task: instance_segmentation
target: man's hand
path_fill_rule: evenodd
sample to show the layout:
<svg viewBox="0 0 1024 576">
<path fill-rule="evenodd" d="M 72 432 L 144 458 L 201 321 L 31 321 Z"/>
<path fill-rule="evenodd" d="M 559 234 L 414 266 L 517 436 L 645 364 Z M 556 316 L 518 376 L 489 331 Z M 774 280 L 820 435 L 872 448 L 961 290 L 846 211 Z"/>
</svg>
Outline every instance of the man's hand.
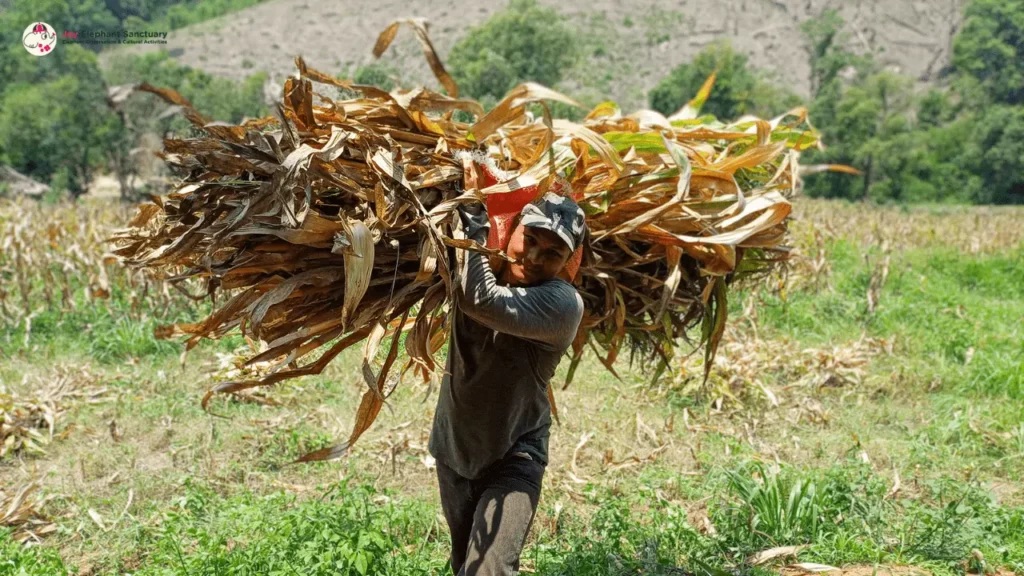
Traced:
<svg viewBox="0 0 1024 576">
<path fill-rule="evenodd" d="M 478 201 L 461 204 L 457 207 L 467 238 L 474 239 L 482 230 L 485 236 L 489 233 L 490 225 L 485 205 Z"/>
</svg>

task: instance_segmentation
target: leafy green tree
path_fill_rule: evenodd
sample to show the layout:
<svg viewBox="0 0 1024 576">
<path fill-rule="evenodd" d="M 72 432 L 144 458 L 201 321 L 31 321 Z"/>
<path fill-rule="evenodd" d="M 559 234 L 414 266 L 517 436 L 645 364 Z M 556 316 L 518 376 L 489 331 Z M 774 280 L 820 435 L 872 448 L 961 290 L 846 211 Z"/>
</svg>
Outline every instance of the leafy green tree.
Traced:
<svg viewBox="0 0 1024 576">
<path fill-rule="evenodd" d="M 0 156 L 17 170 L 42 181 L 51 181 L 56 174 L 62 174 L 61 184 L 74 196 L 84 193 L 91 179 L 91 171 L 103 163 L 103 151 L 106 144 L 102 129 L 116 121 L 105 104 L 105 89 L 95 54 L 77 45 L 68 45 L 49 56 L 32 60 L 52 60 L 70 72 L 59 74 L 45 67 L 23 68 L 23 80 L 7 86 L 0 109 Z"/>
<path fill-rule="evenodd" d="M 42 19 L 52 26 L 59 36 L 65 30 L 116 30 L 121 23 L 107 8 L 101 0 L 13 0 L 6 9 L 0 9 L 0 78 L 20 80 L 29 80 L 25 75 L 54 77 L 68 70 L 62 54 L 68 45 L 62 45 L 58 39 L 59 49 L 43 58 L 26 58 L 27 54 L 22 47 L 22 33 L 27 26 Z M 102 46 L 79 45 L 96 53 Z M 0 81 L 0 94 L 4 83 Z"/>
<path fill-rule="evenodd" d="M 68 3 L 80 28 L 87 29 L 147 28 L 153 30 L 177 29 L 257 4 L 264 0 L 76 0 Z M 98 45 L 94 48 L 98 50 L 103 46 Z"/>
<path fill-rule="evenodd" d="M 921 141 L 911 133 L 916 129 L 912 120 L 915 102 L 911 96 L 913 80 L 890 72 L 879 72 L 870 74 L 859 74 L 848 83 L 836 76 L 825 81 L 810 107 L 811 119 L 820 130 L 825 150 L 807 152 L 806 162 L 851 165 L 863 172 L 859 178 L 842 173 L 823 173 L 807 178 L 807 192 L 812 195 L 853 199 L 879 197 L 900 199 L 909 185 L 902 173 L 915 159 L 900 153 L 907 147 L 912 147 Z M 927 195 L 916 185 L 914 195 Z M 882 182 L 887 183 L 873 192 L 871 188 Z"/>
<path fill-rule="evenodd" d="M 512 0 L 508 8 L 492 17 L 481 26 L 471 30 L 468 35 L 454 46 L 448 58 L 449 68 L 461 91 L 475 98 L 497 100 L 522 81 L 532 81 L 551 87 L 560 81 L 565 70 L 576 63 L 578 52 L 573 30 L 555 10 L 540 7 L 535 0 Z"/>
<path fill-rule="evenodd" d="M 679 65 L 650 92 L 649 99 L 652 108 L 668 116 L 678 110 L 697 94 L 707 77 L 717 72 L 716 84 L 701 111 L 725 120 L 732 120 L 747 112 L 754 95 L 757 79 L 747 64 L 747 55 L 734 51 L 728 43 L 712 45 L 702 50 L 691 62 Z"/>
<path fill-rule="evenodd" d="M 1024 106 L 993 106 L 980 111 L 970 122 L 970 137 L 963 143 L 961 155 L 964 171 L 973 175 L 968 192 L 970 199 L 979 203 L 1003 203 L 1024 204 Z"/>
<path fill-rule="evenodd" d="M 117 22 L 101 2 L 90 0 L 70 3 L 63 0 L 14 0 L 5 11 L 0 11 L 0 76 L 5 80 L 0 83 L 0 160 L 28 175 L 79 196 L 87 188 L 94 168 L 102 164 L 104 143 L 99 130 L 113 121 L 104 103 L 105 92 L 96 56 L 91 50 L 79 45 L 65 44 L 44 58 L 32 57 L 23 50 L 21 38 L 24 28 L 44 14 L 47 22 L 57 31 L 116 26 Z"/>
<path fill-rule="evenodd" d="M 175 64 L 165 52 L 132 57 L 114 64 L 107 77 L 100 71 L 93 47 L 60 43 L 57 50 L 43 58 L 30 57 L 21 46 L 21 31 L 42 16 L 56 31 L 96 29 L 114 30 L 128 24 L 144 25 L 146 20 L 165 18 L 172 8 L 188 23 L 254 3 L 259 0 L 223 0 L 182 2 L 170 0 L 8 0 L 0 13 L 0 161 L 26 174 L 77 196 L 86 191 L 94 170 L 113 164 L 118 172 L 128 170 L 127 161 L 139 138 L 149 130 L 161 135 L 168 130 L 187 130 L 187 122 L 177 117 L 158 118 L 165 105 L 155 109 L 152 95 L 132 97 L 123 110 L 112 109 L 107 102 L 107 85 L 144 81 L 177 89 L 206 114 L 216 119 L 234 122 L 266 113 L 263 97 L 264 74 L 253 75 L 241 83 L 219 78 Z"/>
<path fill-rule="evenodd" d="M 955 111 L 954 106 L 947 91 L 932 88 L 921 98 L 918 105 L 917 116 L 918 124 L 923 127 L 930 127 L 939 126 L 949 122 L 954 119 Z"/>
<path fill-rule="evenodd" d="M 747 55 L 733 51 L 730 43 L 724 42 L 710 45 L 704 49 L 689 63 L 682 64 L 671 71 L 649 94 L 650 105 L 655 110 L 667 115 L 677 111 L 696 95 L 708 77 L 717 72 L 715 84 L 707 101 L 702 108 L 702 112 L 711 114 L 723 120 L 733 120 L 746 114 L 769 116 L 782 112 L 799 104 L 800 100 L 795 94 L 764 81 L 749 67 Z"/>
<path fill-rule="evenodd" d="M 906 116 L 898 115 L 891 117 L 881 125 L 878 134 L 867 142 L 861 150 L 871 158 L 871 172 L 863 181 L 869 184 L 869 196 L 878 201 L 916 202 L 940 200 L 947 195 L 936 187 L 936 176 L 933 169 L 937 166 L 936 159 L 927 142 L 928 132 L 915 129 Z"/>
<path fill-rule="evenodd" d="M 60 150 L 54 131 L 57 116 L 56 103 L 46 95 L 50 84 L 30 84 L 22 83 L 8 88 L 4 102 L 4 106 L 0 113 L 0 144 L 3 148 L 5 162 L 26 175 L 47 181 L 59 166 Z"/>
<path fill-rule="evenodd" d="M 96 19 L 88 13 L 84 14 L 78 9 L 73 10 L 65 0 L 15 0 L 6 10 L 0 10 L 0 80 L 0 98 L 7 88 L 19 82 L 37 83 L 55 79 L 63 74 L 76 72 L 75 62 L 78 52 L 72 45 L 59 45 L 58 49 L 44 57 L 33 57 L 23 49 L 22 36 L 24 29 L 45 14 L 48 22 L 60 34 L 63 29 L 73 30 Z"/>
<path fill-rule="evenodd" d="M 996 102 L 1019 105 L 1024 103 L 1024 0 L 974 0 L 967 6 L 962 29 L 955 39 L 953 48 L 953 64 L 957 72 L 980 83 L 989 98 Z"/>
<path fill-rule="evenodd" d="M 868 170 L 861 182 L 847 174 L 826 172 L 809 178 L 807 182 L 807 190 L 810 195 L 853 199 L 867 196 L 871 157 L 867 145 L 875 137 L 882 112 L 880 103 L 872 97 L 867 89 L 859 86 L 849 87 L 831 83 L 813 103 L 810 108 L 811 118 L 820 129 L 825 151 L 808 151 L 806 161 L 810 163 L 845 164 Z"/>
<path fill-rule="evenodd" d="M 820 130 L 825 151 L 807 151 L 804 162 L 851 165 L 862 171 L 860 178 L 843 173 L 825 172 L 808 177 L 806 188 L 810 195 L 854 199 L 882 198 L 899 199 L 905 196 L 934 196 L 911 170 L 919 168 L 921 157 L 913 120 L 915 103 L 912 97 L 912 80 L 890 72 L 880 71 L 870 55 L 862 56 L 851 53 L 843 47 L 842 20 L 834 10 L 827 10 L 818 17 L 804 22 L 802 29 L 807 39 L 813 97 L 809 109 L 811 120 Z"/>
</svg>

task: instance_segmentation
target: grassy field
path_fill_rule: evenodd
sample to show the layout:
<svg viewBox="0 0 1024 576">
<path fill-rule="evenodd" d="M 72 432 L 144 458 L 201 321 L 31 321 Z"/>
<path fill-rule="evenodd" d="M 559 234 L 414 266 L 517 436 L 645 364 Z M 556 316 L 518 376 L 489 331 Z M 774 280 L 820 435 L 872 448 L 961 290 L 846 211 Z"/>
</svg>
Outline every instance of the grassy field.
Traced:
<svg viewBox="0 0 1024 576">
<path fill-rule="evenodd" d="M 744 287 L 731 298 L 728 331 L 708 385 L 701 387 L 698 354 L 656 380 L 623 357 L 619 381 L 588 357 L 567 390 L 556 389 L 561 423 L 553 428 L 552 451 L 538 516 L 524 555 L 524 573 L 577 575 L 620 574 L 802 574 L 816 562 L 854 574 L 1024 573 L 1024 235 L 1022 210 L 952 207 L 905 210 L 798 200 L 792 239 L 797 255 L 787 276 Z M 437 389 L 409 380 L 346 461 L 294 466 L 293 458 L 347 435 L 360 391 L 357 349 L 342 355 L 324 374 L 281 386 L 269 394 L 214 400 L 208 415 L 198 402 L 213 380 L 230 377 L 234 357 L 248 347 L 238 336 L 202 344 L 182 361 L 179 343 L 152 340 L 153 327 L 210 310 L 173 289 L 132 278 L 103 257 L 103 228 L 128 219 L 129 209 L 100 203 L 56 208 L 0 205 L 0 527 L 0 575 L 107 574 L 163 575 L 432 574 L 445 570 L 448 536 L 438 503 L 434 470 L 426 446 Z"/>
</svg>

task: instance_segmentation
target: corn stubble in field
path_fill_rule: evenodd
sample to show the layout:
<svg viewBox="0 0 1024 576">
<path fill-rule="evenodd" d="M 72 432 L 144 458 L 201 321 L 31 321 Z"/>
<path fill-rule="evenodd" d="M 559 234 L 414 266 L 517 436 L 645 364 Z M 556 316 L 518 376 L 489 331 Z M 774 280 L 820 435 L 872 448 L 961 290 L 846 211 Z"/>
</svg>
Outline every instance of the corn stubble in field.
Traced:
<svg viewBox="0 0 1024 576">
<path fill-rule="evenodd" d="M 30 382 L 27 374 L 20 388 L 32 391 L 28 393 L 17 393 L 0 380 L 0 460 L 9 455 L 45 453 L 44 445 L 50 442 L 56 435 L 66 434 L 68 430 L 57 433 L 58 423 L 70 406 L 80 404 L 92 404 L 103 402 L 109 391 L 107 387 L 98 384 L 98 377 L 91 373 L 87 367 L 59 366 L 42 376 L 37 376 Z"/>
<path fill-rule="evenodd" d="M 1021 246 L 1024 242 L 1024 227 L 1020 226 L 1020 208 L 1007 206 L 976 206 L 966 209 L 962 206 L 922 207 L 903 209 L 859 203 L 853 204 L 834 202 L 802 200 L 794 204 L 793 219 L 790 227 L 791 241 L 801 246 L 811 242 L 805 236 L 817 234 L 822 238 L 848 238 L 865 245 L 887 245 L 901 249 L 922 248 L 949 248 L 965 254 L 988 254 Z"/>
<path fill-rule="evenodd" d="M 74 405 L 99 403 L 108 400 L 109 389 L 97 383 L 99 378 L 83 367 L 59 366 L 44 376 L 35 378 L 35 382 L 23 382 L 21 388 L 32 392 L 18 394 L 0 381 L 0 459 L 45 454 L 45 445 L 71 432 L 71 427 L 61 426 L 61 421 Z M 57 527 L 41 511 L 54 495 L 39 498 L 35 492 L 40 488 L 35 482 L 26 484 L 0 486 L 0 528 L 10 528 L 14 540 L 20 542 L 38 542 L 44 536 L 56 531 Z"/>
<path fill-rule="evenodd" d="M 7 528 L 11 530 L 13 540 L 20 543 L 39 542 L 43 536 L 56 532 L 57 526 L 40 511 L 54 496 L 39 498 L 35 495 L 39 487 L 36 483 L 29 483 L 19 486 L 0 486 L 0 528 Z"/>
<path fill-rule="evenodd" d="M 211 122 L 175 92 L 143 84 L 137 87 L 178 106 L 207 137 L 165 140 L 164 159 L 186 175 L 176 191 L 141 207 L 136 217 L 113 237 L 115 253 L 131 266 L 149 269 L 169 281 L 204 279 L 208 296 L 229 289 L 232 297 L 202 322 L 173 324 L 158 331 L 158 337 L 187 336 L 186 349 L 235 329 L 269 346 L 248 362 L 275 362 L 266 377 L 218 383 L 204 398 L 204 406 L 215 392 L 233 393 L 319 372 L 344 349 L 363 341 L 362 372 L 366 385 L 350 439 L 341 445 L 304 456 L 303 461 L 338 457 L 369 427 L 400 379 L 391 373 L 405 332 L 406 365 L 426 379 L 438 368 L 433 357 L 444 341 L 454 299 L 453 268 L 466 249 L 501 254 L 464 238 L 454 209 L 461 203 L 534 186 L 539 193 L 558 188 L 580 199 L 591 233 L 577 283 L 587 309 L 573 346 L 573 369 L 590 343 L 610 371 L 624 344 L 667 365 L 675 342 L 699 324 L 707 372 L 725 327 L 728 282 L 770 270 L 787 256 L 782 243 L 795 189 L 798 151 L 818 143 L 802 109 L 769 121 L 749 117 L 727 124 L 698 113 L 714 83 L 712 76 L 692 102 L 670 118 L 646 110 L 624 117 L 613 103 L 600 104 L 579 124 L 551 118 L 545 102 L 577 103 L 537 84 L 521 84 L 486 114 L 476 101 L 457 98 L 457 89 L 430 45 L 421 21 L 411 21 L 435 73 L 450 97 L 421 88 L 389 92 L 336 79 L 308 67 L 297 57 L 298 77 L 287 79 L 276 115 L 234 126 Z M 481 189 L 478 163 L 491 163 L 509 177 Z M 354 99 L 334 101 L 314 91 L 314 81 L 354 92 Z M 383 32 L 374 51 L 379 56 L 398 32 L 398 22 Z M 457 120 L 456 110 L 477 117 L 472 124 Z M 378 367 L 378 350 L 390 335 L 386 356 Z M 539 103 L 543 118 L 535 119 L 526 106 Z"/>
<path fill-rule="evenodd" d="M 173 285 L 152 279 L 142 272 L 118 265 L 118 258 L 110 253 L 104 238 L 131 214 L 129 207 L 119 204 L 84 202 L 53 207 L 28 200 L 0 200 L 0 321 L 10 329 L 4 342 L 0 342 L 0 350 L 12 350 L 19 346 L 29 350 L 32 343 L 32 322 L 42 313 L 56 313 L 58 326 L 64 316 L 90 306 L 106 306 L 109 310 L 111 295 L 116 294 L 128 302 L 127 316 L 133 321 L 140 321 L 151 311 L 169 311 L 179 308 L 186 297 L 173 289 Z M 20 342 L 11 341 L 11 333 L 19 327 L 23 332 Z"/>
<path fill-rule="evenodd" d="M 829 387 L 859 386 L 864 382 L 870 362 L 878 355 L 893 356 L 895 337 L 886 338 L 870 337 L 863 333 L 859 339 L 830 346 L 803 348 L 789 339 L 765 338 L 760 333 L 755 304 L 757 298 L 749 298 L 741 316 L 731 323 L 723 337 L 720 352 L 716 357 L 705 392 L 714 405 L 722 406 L 725 401 L 742 406 L 750 396 L 762 396 L 767 405 L 778 408 L 783 401 L 783 395 L 792 391 L 814 390 Z M 672 383 L 675 391 L 698 393 L 699 382 L 686 367 L 695 362 L 691 359 L 683 363 L 684 370 L 676 374 Z M 786 383 L 784 390 L 773 389 L 768 377 L 783 375 Z"/>
</svg>

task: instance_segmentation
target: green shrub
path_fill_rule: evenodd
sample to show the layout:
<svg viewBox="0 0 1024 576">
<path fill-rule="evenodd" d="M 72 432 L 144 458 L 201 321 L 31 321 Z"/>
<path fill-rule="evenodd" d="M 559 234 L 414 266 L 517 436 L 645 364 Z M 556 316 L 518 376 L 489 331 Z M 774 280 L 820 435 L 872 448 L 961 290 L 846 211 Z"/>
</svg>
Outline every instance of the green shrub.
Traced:
<svg viewBox="0 0 1024 576">
<path fill-rule="evenodd" d="M 533 81 L 551 87 L 562 78 L 564 71 L 576 62 L 578 51 L 573 30 L 556 11 L 539 6 L 535 0 L 513 0 L 507 9 L 493 16 L 481 26 L 471 30 L 467 36 L 454 46 L 448 58 L 449 68 L 461 91 L 473 97 L 500 99 L 512 88 L 523 81 Z"/>
<path fill-rule="evenodd" d="M 773 116 L 799 104 L 800 100 L 796 95 L 761 79 L 749 66 L 747 56 L 733 50 L 728 42 L 713 44 L 702 50 L 691 62 L 682 64 L 671 71 L 649 94 L 650 105 L 655 110 L 667 115 L 677 111 L 696 95 L 707 78 L 713 73 L 717 72 L 716 82 L 707 101 L 702 108 L 702 113 L 711 114 L 724 121 L 734 120 L 745 114 L 756 114 L 762 116 Z"/>
<path fill-rule="evenodd" d="M 353 80 L 356 84 L 369 85 L 375 86 L 389 92 L 398 84 L 399 72 L 394 68 L 378 62 L 375 62 L 358 68 L 353 76 Z"/>
<path fill-rule="evenodd" d="M 106 136 L 117 120 L 105 103 L 105 94 L 95 55 L 79 46 L 72 45 L 64 47 L 66 63 L 78 70 L 47 79 L 13 83 L 5 88 L 0 107 L 0 148 L 6 161 L 18 171 L 46 183 L 56 175 L 61 174 L 60 186 L 77 196 L 84 192 L 93 170 L 103 164 L 105 148 L 110 144 Z"/>
<path fill-rule="evenodd" d="M 249 7 L 260 3 L 264 0 L 191 0 L 182 2 L 171 0 L 163 0 L 163 2 L 156 2 L 153 10 L 145 16 L 152 21 L 151 29 L 177 29 Z"/>
</svg>

